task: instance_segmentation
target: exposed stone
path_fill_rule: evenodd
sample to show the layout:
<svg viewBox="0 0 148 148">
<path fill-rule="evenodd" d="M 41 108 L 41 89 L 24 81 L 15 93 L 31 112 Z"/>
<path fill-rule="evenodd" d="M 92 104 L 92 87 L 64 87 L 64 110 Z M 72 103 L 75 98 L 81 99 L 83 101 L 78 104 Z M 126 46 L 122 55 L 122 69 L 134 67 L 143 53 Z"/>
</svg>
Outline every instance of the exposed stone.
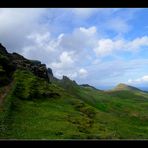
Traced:
<svg viewBox="0 0 148 148">
<path fill-rule="evenodd" d="M 67 76 L 63 76 L 63 80 L 65 81 L 66 80 L 71 81 Z"/>
<path fill-rule="evenodd" d="M 37 76 L 45 79 L 49 82 L 53 78 L 53 74 L 51 68 L 47 69 L 45 64 L 42 64 L 40 61 L 36 60 L 30 60 L 25 58 L 21 55 L 17 53 L 12 53 L 12 54 L 7 52 L 6 48 L 4 47 L 0 44 L 0 54 L 5 57 L 6 57 L 8 61 L 4 62 L 6 63 L 5 65 L 7 66 L 10 61 L 11 65 L 13 65 L 13 70 L 16 69 L 20 69 L 27 70 L 32 72 Z"/>
<path fill-rule="evenodd" d="M 5 47 L 0 43 L 0 53 L 4 54 L 8 54 L 8 53 Z"/>
<path fill-rule="evenodd" d="M 49 68 L 47 69 L 48 73 L 49 74 L 53 76 L 52 70 L 53 69 Z"/>
<path fill-rule="evenodd" d="M 48 68 L 47 71 L 49 82 L 52 82 L 54 79 L 53 75 L 52 70 L 51 68 Z"/>
</svg>

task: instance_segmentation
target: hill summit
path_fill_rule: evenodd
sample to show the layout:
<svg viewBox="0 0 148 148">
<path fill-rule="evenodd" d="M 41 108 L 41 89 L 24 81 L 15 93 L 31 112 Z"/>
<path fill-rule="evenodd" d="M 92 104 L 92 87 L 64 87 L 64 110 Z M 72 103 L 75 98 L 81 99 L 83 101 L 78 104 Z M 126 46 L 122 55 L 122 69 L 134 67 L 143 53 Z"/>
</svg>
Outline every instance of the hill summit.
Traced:
<svg viewBox="0 0 148 148">
<path fill-rule="evenodd" d="M 119 83 L 113 90 L 124 90 L 137 91 L 141 91 L 141 90 L 137 88 L 123 83 Z"/>
</svg>

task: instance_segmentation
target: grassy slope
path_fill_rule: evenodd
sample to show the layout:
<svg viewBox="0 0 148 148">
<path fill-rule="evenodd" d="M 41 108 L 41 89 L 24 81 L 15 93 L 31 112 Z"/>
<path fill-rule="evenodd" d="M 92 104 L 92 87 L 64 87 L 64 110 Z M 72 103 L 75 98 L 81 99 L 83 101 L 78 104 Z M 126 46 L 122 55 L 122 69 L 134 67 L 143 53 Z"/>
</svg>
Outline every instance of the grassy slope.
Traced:
<svg viewBox="0 0 148 148">
<path fill-rule="evenodd" d="M 112 130 L 121 138 L 127 139 L 132 138 L 142 139 L 143 138 L 148 138 L 148 110 L 148 94 L 143 92 L 137 91 L 130 91 L 126 90 L 120 91 L 107 91 L 109 92 L 98 91 L 94 89 L 89 88 L 85 88 L 77 86 L 75 86 L 75 90 L 72 93 L 80 99 L 86 102 L 90 105 L 103 112 L 102 121 L 106 127 Z M 73 90 L 70 90 L 67 86 L 67 90 L 71 92 Z"/>
<path fill-rule="evenodd" d="M 4 110 L 0 112 L 1 126 L 0 138 L 25 139 L 87 139 L 91 138 L 98 139 L 116 139 L 120 138 L 127 139 L 139 139 L 148 138 L 148 96 L 147 94 L 141 93 L 125 91 L 120 91 L 103 92 L 99 91 L 89 88 L 85 88 L 77 86 L 67 87 L 66 90 L 55 84 L 48 84 L 44 81 L 27 72 L 18 71 L 15 75 L 15 80 L 14 85 L 12 90 L 5 99 L 3 106 Z"/>
<path fill-rule="evenodd" d="M 47 83 L 40 79 L 34 76 L 30 73 L 18 71 L 15 75 L 15 84 L 13 89 L 10 93 L 5 100 L 4 106 L 5 109 L 0 115 L 4 121 L 0 126 L 4 128 L 0 133 L 1 138 L 24 139 L 38 139 L 36 138 L 43 139 L 57 139 L 90 138 L 100 138 L 100 134 L 107 137 L 110 132 L 106 132 L 105 126 L 101 128 L 105 129 L 102 132 L 98 133 L 95 128 L 100 126 L 93 123 L 96 121 L 95 116 L 98 111 L 94 108 L 81 101 L 75 97 L 71 96 L 67 93 L 61 88 L 53 84 L 48 85 Z M 59 97 L 52 95 L 50 98 L 50 95 L 42 98 L 42 96 L 47 90 L 52 94 L 56 93 L 60 95 Z M 35 88 L 38 88 L 39 93 L 37 98 L 33 98 L 35 92 L 36 92 Z M 10 105 L 5 105 L 7 103 Z M 36 85 L 36 87 L 32 86 Z M 30 95 L 32 96 L 30 99 Z"/>
</svg>

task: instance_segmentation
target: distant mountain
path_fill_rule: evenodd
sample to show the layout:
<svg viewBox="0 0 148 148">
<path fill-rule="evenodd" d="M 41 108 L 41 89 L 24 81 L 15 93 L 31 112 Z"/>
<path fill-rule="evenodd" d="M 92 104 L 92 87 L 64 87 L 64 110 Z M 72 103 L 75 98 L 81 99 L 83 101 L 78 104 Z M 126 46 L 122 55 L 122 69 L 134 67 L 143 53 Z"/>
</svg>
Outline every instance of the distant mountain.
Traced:
<svg viewBox="0 0 148 148">
<path fill-rule="evenodd" d="M 118 91 L 123 90 L 136 91 L 143 91 L 135 87 L 122 83 L 118 84 L 113 90 L 117 90 Z"/>
</svg>

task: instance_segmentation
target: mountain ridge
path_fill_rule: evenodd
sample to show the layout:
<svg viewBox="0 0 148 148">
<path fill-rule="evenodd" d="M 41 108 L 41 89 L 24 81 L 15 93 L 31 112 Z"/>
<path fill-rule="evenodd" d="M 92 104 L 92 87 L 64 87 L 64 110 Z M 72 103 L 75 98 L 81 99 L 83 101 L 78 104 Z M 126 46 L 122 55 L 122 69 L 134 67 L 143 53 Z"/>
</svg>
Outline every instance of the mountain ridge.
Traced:
<svg viewBox="0 0 148 148">
<path fill-rule="evenodd" d="M 7 79 L 11 79 L 6 81 L 11 81 L 12 73 L 17 69 L 25 69 L 30 71 L 34 73 L 37 76 L 46 79 L 46 81 L 50 82 L 55 81 L 60 82 L 61 84 L 69 81 L 70 82 L 74 84 L 74 85 L 78 85 L 75 80 L 72 80 L 66 76 L 64 76 L 64 74 L 62 79 L 55 78 L 51 68 L 46 67 L 46 64 L 42 64 L 41 61 L 35 60 L 26 59 L 25 57 L 19 54 L 14 52 L 15 53 L 9 53 L 5 47 L 0 43 L 0 62 L 5 63 L 0 65 L 0 74 L 3 75 L 4 75 L 4 73 L 3 69 L 5 70 L 4 66 L 5 67 L 8 67 L 9 70 L 7 71 L 11 71 L 9 75 L 8 73 L 6 77 L 11 77 Z M 116 87 L 111 90 L 132 90 L 143 91 L 133 86 L 128 85 L 123 83 L 119 83 Z M 96 89 L 95 87 L 88 84 L 81 84 L 78 86 L 84 87 L 88 87 L 94 89 L 99 90 L 101 89 Z M 3 80 L 1 79 L 0 79 L 1 84 L 6 83 L 1 81 Z M 4 79 L 5 80 L 6 80 L 6 78 Z"/>
</svg>

